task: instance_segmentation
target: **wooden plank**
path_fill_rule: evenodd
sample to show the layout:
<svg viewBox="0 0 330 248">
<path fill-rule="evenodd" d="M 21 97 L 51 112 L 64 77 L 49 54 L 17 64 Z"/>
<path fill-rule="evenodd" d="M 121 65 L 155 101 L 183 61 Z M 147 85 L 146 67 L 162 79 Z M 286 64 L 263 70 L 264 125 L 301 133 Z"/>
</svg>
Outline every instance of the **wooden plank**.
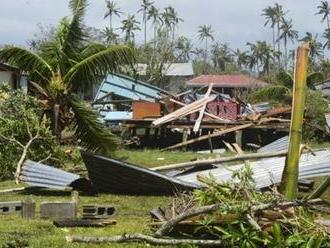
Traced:
<svg viewBox="0 0 330 248">
<path fill-rule="evenodd" d="M 177 110 L 171 113 L 153 121 L 152 124 L 155 126 L 157 126 L 168 122 L 173 120 L 181 118 L 193 112 L 195 112 L 199 110 L 204 104 L 214 100 L 215 98 L 215 96 L 211 97 L 208 97 L 200 99 Z"/>
<path fill-rule="evenodd" d="M 193 131 L 196 132 L 199 130 L 203 116 L 204 116 L 205 108 L 206 110 L 207 103 L 205 103 L 202 107 L 199 113 L 198 119 L 196 121 L 194 126 Z M 209 96 L 212 90 L 213 86 L 212 82 L 209 86 L 209 87 L 205 95 L 204 94 L 204 98 L 210 97 Z"/>
<path fill-rule="evenodd" d="M 197 138 L 189 140 L 185 142 L 182 142 L 178 144 L 162 149 L 162 151 L 169 150 L 177 148 L 190 144 L 194 143 L 211 138 L 217 137 L 225 134 L 233 132 L 250 127 L 254 124 L 250 123 L 248 124 L 246 124 L 229 128 L 226 129 L 218 132 L 213 133 L 213 134 L 201 136 Z"/>
<path fill-rule="evenodd" d="M 202 160 L 188 162 L 157 167 L 152 168 L 151 170 L 158 171 L 166 171 L 174 169 L 180 169 L 188 167 L 197 167 L 212 164 L 218 164 L 236 161 L 241 161 L 253 159 L 269 158 L 274 157 L 281 157 L 286 155 L 288 151 L 278 151 L 280 152 L 262 153 L 257 153 L 247 154 L 231 157 L 225 157 L 216 159 Z"/>
<path fill-rule="evenodd" d="M 206 115 L 214 119 L 221 121 L 225 121 L 224 119 L 217 116 L 206 111 L 205 114 Z M 181 102 L 171 98 L 170 101 L 177 104 L 182 106 L 186 106 L 187 105 Z"/>
</svg>

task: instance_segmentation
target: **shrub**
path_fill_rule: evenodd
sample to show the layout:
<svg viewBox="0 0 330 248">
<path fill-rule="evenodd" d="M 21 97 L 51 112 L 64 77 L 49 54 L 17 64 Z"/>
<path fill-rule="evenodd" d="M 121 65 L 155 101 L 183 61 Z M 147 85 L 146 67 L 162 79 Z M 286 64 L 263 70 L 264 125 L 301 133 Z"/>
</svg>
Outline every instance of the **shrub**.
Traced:
<svg viewBox="0 0 330 248">
<path fill-rule="evenodd" d="M 0 179 L 6 179 L 12 177 L 22 153 L 23 148 L 31 138 L 30 136 L 34 136 L 38 133 L 39 138 L 33 141 L 27 153 L 27 158 L 36 161 L 45 160 L 45 159 L 53 165 L 60 165 L 63 153 L 58 142 L 49 129 L 49 121 L 45 118 L 43 118 L 43 112 L 39 103 L 34 97 L 26 95 L 21 91 L 13 91 L 11 92 L 7 86 L 2 86 L 0 89 Z"/>
</svg>

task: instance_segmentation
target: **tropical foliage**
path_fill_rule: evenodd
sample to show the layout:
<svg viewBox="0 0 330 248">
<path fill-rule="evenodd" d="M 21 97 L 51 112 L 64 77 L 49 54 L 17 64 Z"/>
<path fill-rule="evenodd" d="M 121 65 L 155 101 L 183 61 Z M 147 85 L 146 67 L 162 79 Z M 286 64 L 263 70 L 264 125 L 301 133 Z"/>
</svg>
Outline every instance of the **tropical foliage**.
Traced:
<svg viewBox="0 0 330 248">
<path fill-rule="evenodd" d="M 63 161 L 64 155 L 60 148 L 60 145 L 57 139 L 53 136 L 49 127 L 49 120 L 45 118 L 42 118 L 42 107 L 36 98 L 27 95 L 20 91 L 16 91 L 12 92 L 9 87 L 3 85 L 0 91 L 0 162 L 0 180 L 2 179 L 11 178 L 22 153 L 23 148 L 31 138 L 30 133 L 33 137 L 37 133 L 39 134 L 37 139 L 33 142 L 28 150 L 27 158 L 37 161 L 43 160 L 49 162 L 53 165 L 59 165 Z"/>
<path fill-rule="evenodd" d="M 87 5 L 87 0 L 71 0 L 69 5 L 72 12 L 72 18 L 66 17 L 62 19 L 55 31 L 53 39 L 47 40 L 42 46 L 39 51 L 35 53 L 23 48 L 11 46 L 6 47 L 0 51 L 0 61 L 17 67 L 24 71 L 29 73 L 29 77 L 43 103 L 46 115 L 51 121 L 52 132 L 60 138 L 63 129 L 69 126 L 73 126 L 76 131 L 76 136 L 80 145 L 93 151 L 109 152 L 114 148 L 116 142 L 113 135 L 103 125 L 98 118 L 98 115 L 78 97 L 78 93 L 90 90 L 93 85 L 100 82 L 107 73 L 119 70 L 121 65 L 130 65 L 134 59 L 134 55 L 132 49 L 124 45 L 120 45 L 108 47 L 102 44 L 94 43 L 89 43 L 83 24 L 83 20 Z"/>
</svg>

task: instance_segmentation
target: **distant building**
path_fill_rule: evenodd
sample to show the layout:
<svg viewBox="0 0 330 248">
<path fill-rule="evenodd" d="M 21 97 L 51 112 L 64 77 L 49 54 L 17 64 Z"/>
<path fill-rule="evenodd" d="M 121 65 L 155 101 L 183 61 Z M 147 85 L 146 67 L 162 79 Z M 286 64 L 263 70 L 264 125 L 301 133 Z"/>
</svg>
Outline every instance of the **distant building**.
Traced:
<svg viewBox="0 0 330 248">
<path fill-rule="evenodd" d="M 164 74 L 166 82 L 159 85 L 157 85 L 165 90 L 175 93 L 182 91 L 185 87 L 185 82 L 188 80 L 192 79 L 194 76 L 193 66 L 192 63 L 172 63 L 168 64 L 164 64 L 162 73 Z M 143 77 L 146 75 L 147 66 L 149 65 L 145 64 L 137 64 L 136 67 L 137 73 Z"/>
<path fill-rule="evenodd" d="M 186 82 L 187 87 L 199 88 L 202 87 L 207 86 L 213 82 L 213 88 L 222 93 L 227 94 L 232 96 L 235 90 L 243 90 L 257 88 L 265 87 L 269 84 L 264 81 L 245 74 L 227 74 L 223 75 L 202 75 L 192 79 Z"/>
<path fill-rule="evenodd" d="M 21 73 L 21 71 L 17 68 L 13 67 L 3 63 L 0 63 L 0 85 L 4 83 L 9 83 L 13 90 L 14 89 L 19 89 L 19 88 L 26 92 L 27 92 L 28 81 L 27 80 L 27 76 Z"/>
</svg>

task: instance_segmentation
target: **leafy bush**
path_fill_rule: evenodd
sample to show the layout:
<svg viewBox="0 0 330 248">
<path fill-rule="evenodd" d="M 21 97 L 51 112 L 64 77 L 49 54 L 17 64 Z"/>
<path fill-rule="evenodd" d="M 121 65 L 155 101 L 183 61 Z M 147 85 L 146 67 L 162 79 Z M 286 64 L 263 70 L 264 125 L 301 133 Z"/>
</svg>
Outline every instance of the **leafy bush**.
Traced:
<svg viewBox="0 0 330 248">
<path fill-rule="evenodd" d="M 0 90 L 0 179 L 11 178 L 15 169 L 17 164 L 22 154 L 23 148 L 31 138 L 30 136 L 34 136 L 38 133 L 39 138 L 35 139 L 28 150 L 27 158 L 33 160 L 38 161 L 47 159 L 52 165 L 60 165 L 60 161 L 63 155 L 58 142 L 49 129 L 49 121 L 42 117 L 43 112 L 37 100 L 33 97 L 27 95 L 20 91 L 13 91 L 11 92 L 7 86 L 2 86 Z"/>
</svg>

